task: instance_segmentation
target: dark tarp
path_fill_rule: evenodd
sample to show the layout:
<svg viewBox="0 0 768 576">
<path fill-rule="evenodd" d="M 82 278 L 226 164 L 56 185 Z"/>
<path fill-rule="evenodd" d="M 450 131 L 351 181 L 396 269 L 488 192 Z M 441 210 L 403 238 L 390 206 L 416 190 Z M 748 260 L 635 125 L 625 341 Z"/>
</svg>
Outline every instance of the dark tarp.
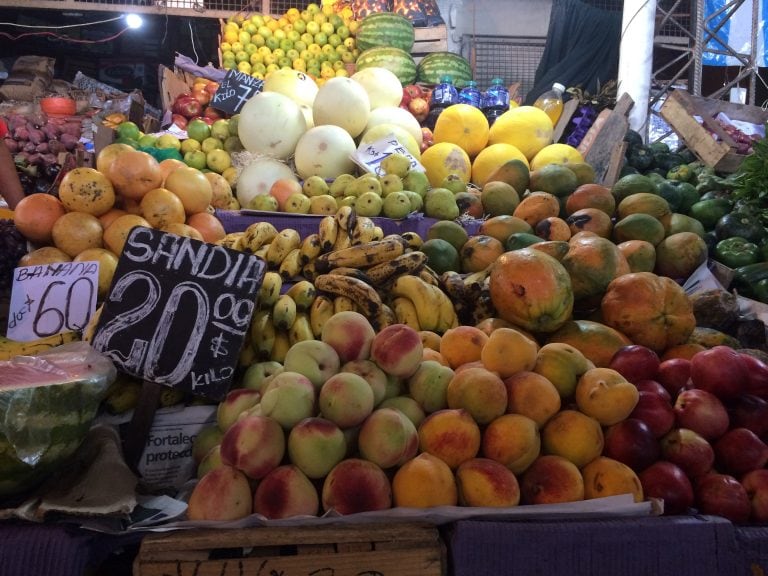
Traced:
<svg viewBox="0 0 768 576">
<path fill-rule="evenodd" d="M 567 87 L 581 86 L 584 91 L 592 95 L 596 94 L 601 86 L 611 79 L 617 80 L 622 18 L 622 13 L 604 10 L 590 6 L 579 0 L 553 0 L 545 49 L 535 75 L 534 85 L 526 96 L 525 104 L 532 104 L 539 95 L 551 88 L 554 82 L 558 82 Z"/>
</svg>

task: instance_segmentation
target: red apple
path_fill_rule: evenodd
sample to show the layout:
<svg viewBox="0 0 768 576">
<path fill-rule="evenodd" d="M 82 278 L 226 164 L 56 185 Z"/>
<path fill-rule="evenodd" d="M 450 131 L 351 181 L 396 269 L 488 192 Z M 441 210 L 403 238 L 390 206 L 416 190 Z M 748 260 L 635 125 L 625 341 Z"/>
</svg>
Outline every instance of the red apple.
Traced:
<svg viewBox="0 0 768 576">
<path fill-rule="evenodd" d="M 655 351 L 645 346 L 636 344 L 631 344 L 619 348 L 614 354 L 609 363 L 608 367 L 617 371 L 625 377 L 629 382 L 636 383 L 641 380 L 652 379 L 657 373 L 660 363 L 660 359 Z"/>
<path fill-rule="evenodd" d="M 674 400 L 680 391 L 690 387 L 690 377 L 691 363 L 689 359 L 681 358 L 671 358 L 661 362 L 657 373 L 654 378 L 657 381 L 667 390 Z"/>
<path fill-rule="evenodd" d="M 697 485 L 695 493 L 697 507 L 702 514 L 721 516 L 735 523 L 742 523 L 747 522 L 750 516 L 751 508 L 750 500 L 745 487 L 732 476 L 724 474 L 707 474 Z"/>
<path fill-rule="evenodd" d="M 651 430 L 655 438 L 659 438 L 666 434 L 673 426 L 675 422 L 675 415 L 672 404 L 665 398 L 658 394 L 647 391 L 640 391 L 638 395 L 638 401 L 630 415 L 631 418 L 636 418 L 644 422 Z"/>
<path fill-rule="evenodd" d="M 199 84 L 193 88 L 191 94 L 203 107 L 209 104 L 212 96 L 210 93 L 205 90 L 204 86 Z M 199 89 L 197 86 L 200 86 Z"/>
<path fill-rule="evenodd" d="M 685 514 L 694 503 L 694 492 L 690 481 L 682 469 L 668 461 L 660 460 L 650 465 L 638 475 L 646 498 L 661 498 L 664 502 L 664 515 Z"/>
<path fill-rule="evenodd" d="M 603 455 L 614 459 L 625 464 L 638 473 L 659 459 L 660 453 L 659 443 L 648 425 L 644 422 L 638 419 L 630 417 L 611 426 L 605 430 Z"/>
<path fill-rule="evenodd" d="M 768 364 L 755 357 L 745 353 L 739 353 L 743 362 L 746 367 L 748 375 L 745 384 L 745 392 L 757 396 L 761 398 L 768 399 Z"/>
<path fill-rule="evenodd" d="M 188 119 L 183 115 L 174 113 L 171 117 L 172 123 L 182 130 L 186 129 L 188 123 Z"/>
<path fill-rule="evenodd" d="M 764 441 L 768 438 L 768 401 L 758 396 L 750 394 L 742 394 L 730 401 L 727 408 L 730 419 L 730 426 L 747 428 L 753 432 Z"/>
<path fill-rule="evenodd" d="M 722 400 L 733 398 L 744 391 L 745 383 L 749 376 L 746 365 L 739 352 L 728 346 L 719 345 L 697 353 L 691 359 L 691 380 L 694 387 L 710 392 Z"/>
<path fill-rule="evenodd" d="M 421 98 L 412 98 L 408 105 L 408 109 L 412 114 L 419 122 L 423 122 L 427 117 L 429 113 L 430 108 L 428 103 L 425 99 Z"/>
<path fill-rule="evenodd" d="M 183 116 L 189 119 L 201 115 L 203 107 L 201 103 L 190 94 L 182 94 L 175 99 L 172 105 L 172 112 Z"/>
<path fill-rule="evenodd" d="M 412 96 L 406 92 L 404 89 L 403 93 L 399 106 L 403 108 L 408 109 Z"/>
<path fill-rule="evenodd" d="M 208 81 L 204 86 L 204 90 L 209 93 L 210 93 L 212 97 L 218 89 L 219 87 L 219 83 L 215 81 Z"/>
<path fill-rule="evenodd" d="M 210 119 L 216 120 L 224 118 L 224 117 L 221 111 L 209 105 L 210 106 L 206 106 L 203 112 L 203 117 L 208 118 L 212 118 Z"/>
<path fill-rule="evenodd" d="M 634 382 L 635 385 L 640 392 L 644 391 L 657 394 L 671 403 L 671 396 L 667 390 L 658 381 L 651 379 L 645 379 Z"/>
<path fill-rule="evenodd" d="M 745 428 L 733 428 L 720 437 L 713 446 L 718 470 L 738 477 L 751 471 L 762 468 L 768 463 L 768 446 L 753 432 Z"/>
<path fill-rule="evenodd" d="M 729 429 L 729 416 L 723 403 L 714 395 L 704 390 L 694 388 L 681 391 L 678 395 L 674 405 L 674 410 L 678 427 L 691 429 L 710 441 L 716 440 Z"/>
<path fill-rule="evenodd" d="M 700 435 L 693 431 L 685 428 L 675 428 L 663 437 L 660 442 L 662 458 L 680 467 L 689 478 L 693 480 L 705 474 L 711 470 L 715 457 L 712 445 Z"/>
<path fill-rule="evenodd" d="M 409 99 L 418 98 L 424 98 L 425 94 L 421 86 L 414 84 L 409 84 L 403 87 L 403 92 Z"/>
<path fill-rule="evenodd" d="M 758 522 L 764 522 L 768 521 L 768 470 L 764 469 L 750 471 L 740 480 L 746 491 L 751 503 L 751 520 Z"/>
</svg>

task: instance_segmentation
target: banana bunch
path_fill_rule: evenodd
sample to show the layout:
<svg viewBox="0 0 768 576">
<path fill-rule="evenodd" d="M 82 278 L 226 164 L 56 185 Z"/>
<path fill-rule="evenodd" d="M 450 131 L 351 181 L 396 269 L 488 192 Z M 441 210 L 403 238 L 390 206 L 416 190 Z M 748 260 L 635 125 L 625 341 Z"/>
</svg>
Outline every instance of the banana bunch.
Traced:
<svg viewBox="0 0 768 576">
<path fill-rule="evenodd" d="M 475 325 L 487 318 L 495 317 L 496 312 L 491 299 L 489 285 L 491 266 L 486 269 L 468 274 L 463 274 L 453 271 L 444 272 L 440 277 L 440 285 L 445 292 L 450 297 L 461 324 Z"/>
<path fill-rule="evenodd" d="M 30 341 L 16 341 L 0 336 L 0 361 L 4 360 L 8 360 L 16 356 L 33 356 L 45 350 L 64 344 L 80 340 L 79 334 L 75 332 L 66 332 Z"/>
</svg>

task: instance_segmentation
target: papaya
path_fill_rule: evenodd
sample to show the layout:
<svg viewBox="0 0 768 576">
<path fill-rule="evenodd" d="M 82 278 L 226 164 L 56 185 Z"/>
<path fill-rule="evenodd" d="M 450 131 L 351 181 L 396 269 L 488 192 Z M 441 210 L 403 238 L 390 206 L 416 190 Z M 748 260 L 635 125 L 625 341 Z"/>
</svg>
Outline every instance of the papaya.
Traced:
<svg viewBox="0 0 768 576">
<path fill-rule="evenodd" d="M 521 218 L 511 215 L 499 215 L 483 220 L 478 229 L 478 234 L 491 236 L 504 243 L 508 237 L 514 233 L 521 232 L 533 234 L 533 229 L 531 225 Z"/>
<path fill-rule="evenodd" d="M 581 231 L 591 231 L 599 236 L 610 239 L 613 227 L 613 223 L 610 216 L 604 211 L 594 207 L 584 207 L 570 214 L 565 220 L 568 224 L 573 235 Z"/>
<path fill-rule="evenodd" d="M 596 208 L 611 216 L 615 213 L 616 201 L 609 188 L 598 184 L 585 184 L 580 186 L 569 195 L 566 200 L 566 212 L 569 216 L 578 210 L 585 208 Z"/>
<path fill-rule="evenodd" d="M 632 194 L 640 192 L 655 193 L 657 188 L 652 181 L 646 176 L 641 174 L 627 174 L 615 182 L 611 189 L 611 191 L 617 203 L 621 202 L 623 199 Z"/>
<path fill-rule="evenodd" d="M 651 243 L 644 240 L 636 239 L 634 240 L 628 240 L 617 244 L 618 249 L 624 256 L 628 263 L 631 272 L 653 272 L 656 260 L 656 253 L 655 246 Z"/>
<path fill-rule="evenodd" d="M 666 234 L 663 223 L 656 218 L 648 214 L 642 213 L 633 213 L 622 218 L 613 226 L 612 237 L 616 244 L 630 240 L 645 240 L 655 246 L 664 239 Z"/>
<path fill-rule="evenodd" d="M 530 177 L 529 188 L 533 191 L 541 191 L 548 192 L 558 197 L 565 197 L 572 193 L 580 184 L 576 175 L 572 170 L 561 164 L 554 164 L 547 164 L 536 170 L 530 171 Z"/>
<path fill-rule="evenodd" d="M 667 201 L 656 193 L 640 192 L 629 195 L 619 202 L 617 209 L 617 214 L 619 218 L 623 218 L 629 214 L 640 213 L 648 214 L 658 219 L 672 212 Z"/>
<path fill-rule="evenodd" d="M 529 187 L 530 175 L 530 171 L 528 165 L 520 159 L 510 159 L 499 166 L 489 174 L 486 182 L 495 181 L 505 182 L 510 185 L 517 191 L 519 195 L 523 195 Z"/>
<path fill-rule="evenodd" d="M 668 236 L 681 232 L 693 232 L 704 238 L 706 232 L 701 222 L 690 216 L 680 213 L 671 213 L 661 219 L 665 231 L 665 235 Z"/>
<path fill-rule="evenodd" d="M 539 191 L 534 191 L 523 197 L 519 204 L 514 210 L 513 215 L 525 221 L 533 227 L 541 220 L 548 217 L 560 215 L 560 202 L 556 196 L 547 192 Z"/>
<path fill-rule="evenodd" d="M 561 262 L 563 258 L 567 253 L 569 249 L 569 243 L 566 241 L 552 240 L 554 241 L 543 241 L 531 244 L 530 247 L 537 250 L 541 250 Z"/>
<path fill-rule="evenodd" d="M 546 344 L 555 342 L 569 344 L 578 350 L 597 367 L 607 367 L 616 351 L 623 346 L 632 344 L 631 339 L 618 330 L 603 323 L 591 320 L 579 319 L 581 320 L 569 320 L 547 338 Z"/>
<path fill-rule="evenodd" d="M 556 216 L 554 217 L 548 217 L 538 222 L 534 229 L 534 234 L 545 240 L 553 240 L 568 241 L 571 236 L 571 230 L 569 224 L 564 220 Z"/>
<path fill-rule="evenodd" d="M 495 238 L 483 235 L 474 235 L 467 240 L 463 245 L 460 251 L 461 265 L 462 272 L 466 273 L 477 272 L 485 269 L 491 264 L 505 251 L 504 244 Z"/>
<path fill-rule="evenodd" d="M 561 262 L 570 275 L 574 297 L 576 301 L 602 295 L 608 285 L 614 278 L 630 272 L 628 263 L 617 247 L 611 240 L 597 236 L 571 239 L 569 250 Z"/>
<path fill-rule="evenodd" d="M 699 266 L 707 260 L 708 254 L 707 246 L 703 238 L 694 232 L 679 232 L 666 237 L 656 245 L 656 265 L 655 272 L 660 275 L 681 280 L 688 278 Z"/>
</svg>

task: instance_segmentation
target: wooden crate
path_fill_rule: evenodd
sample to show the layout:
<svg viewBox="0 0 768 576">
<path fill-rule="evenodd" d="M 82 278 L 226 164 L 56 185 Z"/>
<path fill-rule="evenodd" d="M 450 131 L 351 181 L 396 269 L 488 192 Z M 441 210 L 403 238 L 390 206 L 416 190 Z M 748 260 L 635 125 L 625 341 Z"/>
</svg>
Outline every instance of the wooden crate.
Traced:
<svg viewBox="0 0 768 576">
<path fill-rule="evenodd" d="M 447 32 L 447 28 L 445 24 L 437 26 L 429 27 L 414 27 L 415 41 L 411 53 L 414 58 L 417 62 L 423 57 L 430 53 L 444 51 L 448 51 Z"/>
<path fill-rule="evenodd" d="M 194 80 L 194 75 L 181 69 L 177 69 L 173 70 L 161 64 L 158 69 L 159 79 L 159 89 L 163 111 L 169 110 L 177 96 L 190 91 Z"/>
<path fill-rule="evenodd" d="M 246 529 L 206 529 L 172 532 L 144 537 L 133 567 L 133 576 L 241 576 L 245 574 L 280 574 L 284 576 L 304 576 L 308 574 L 332 574 L 336 576 L 356 576 L 362 574 L 377 574 L 383 576 L 443 576 L 447 574 L 446 555 L 436 527 L 428 524 L 391 522 L 386 524 L 304 526 L 294 527 L 261 527 Z"/>
<path fill-rule="evenodd" d="M 765 124 L 768 120 L 768 111 L 758 107 L 695 96 L 683 90 L 675 90 L 668 95 L 659 112 L 662 117 L 681 138 L 692 152 L 703 162 L 721 172 L 734 172 L 746 156 L 735 151 L 735 144 L 714 117 L 717 113 L 722 112 L 732 119 L 757 124 Z M 719 141 L 713 137 L 712 133 L 717 134 Z M 701 117 L 701 123 L 697 121 L 696 116 Z"/>
</svg>

